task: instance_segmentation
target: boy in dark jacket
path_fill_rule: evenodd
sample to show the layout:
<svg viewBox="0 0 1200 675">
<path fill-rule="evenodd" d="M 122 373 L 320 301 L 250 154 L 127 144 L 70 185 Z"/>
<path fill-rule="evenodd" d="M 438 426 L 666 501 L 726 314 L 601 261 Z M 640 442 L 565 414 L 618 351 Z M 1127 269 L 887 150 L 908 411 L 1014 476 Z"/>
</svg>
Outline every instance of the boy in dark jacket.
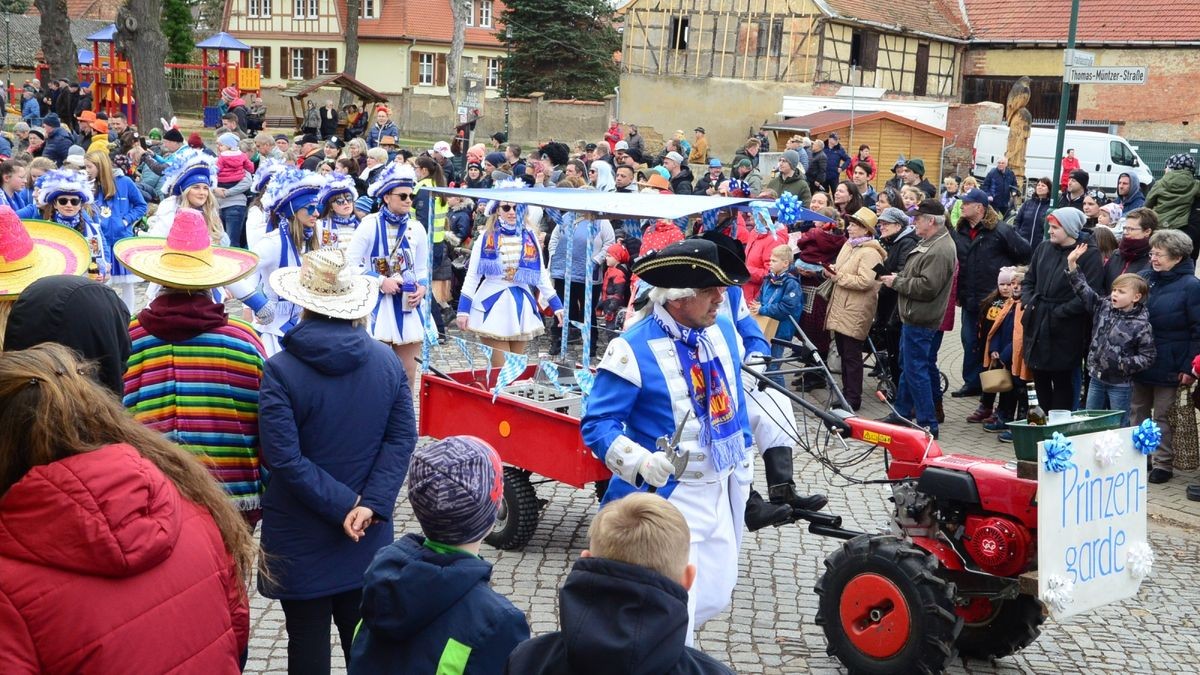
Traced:
<svg viewBox="0 0 1200 675">
<path fill-rule="evenodd" d="M 513 648 L 530 637 L 526 616 L 488 585 L 493 566 L 477 556 L 481 542 L 493 527 L 503 489 L 501 461 L 493 448 L 477 438 L 457 435 L 414 451 L 408 475 L 408 498 L 425 536 L 410 534 L 379 552 L 365 574 L 361 623 L 353 645 L 349 673 L 384 673 L 499 674 Z"/>
<path fill-rule="evenodd" d="M 606 675 L 619 672 L 625 675 L 726 674 L 734 671 L 699 651 L 684 645 L 689 627 L 687 594 L 696 576 L 696 565 L 688 563 L 690 532 L 682 513 L 661 496 L 637 492 L 602 507 L 590 527 L 589 547 L 576 562 L 560 592 L 560 631 L 537 637 L 518 646 L 510 655 L 505 672 L 514 675 Z"/>
<path fill-rule="evenodd" d="M 1122 426 L 1128 426 L 1133 375 L 1149 368 L 1154 362 L 1157 354 L 1147 306 L 1143 302 L 1149 294 L 1149 287 L 1145 279 L 1135 274 L 1122 274 L 1114 280 L 1109 298 L 1103 299 L 1093 290 L 1077 267 L 1077 261 L 1089 248 L 1087 244 L 1079 244 L 1067 257 L 1069 281 L 1073 290 L 1093 316 L 1093 329 L 1087 361 L 1088 374 L 1091 378 L 1087 394 L 1086 409 L 1123 410 Z"/>
</svg>

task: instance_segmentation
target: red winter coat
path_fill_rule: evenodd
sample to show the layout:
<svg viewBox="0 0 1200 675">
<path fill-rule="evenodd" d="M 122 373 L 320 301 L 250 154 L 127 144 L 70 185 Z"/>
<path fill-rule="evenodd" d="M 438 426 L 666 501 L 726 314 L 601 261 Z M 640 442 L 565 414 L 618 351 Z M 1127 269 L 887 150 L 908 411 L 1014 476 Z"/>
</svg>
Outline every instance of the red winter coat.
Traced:
<svg viewBox="0 0 1200 675">
<path fill-rule="evenodd" d="M 36 673 L 239 673 L 239 658 L 249 642 L 248 602 L 231 557 L 209 512 L 181 496 L 175 485 L 129 445 L 112 445 L 33 468 L 0 499 L 0 674 L 21 675 Z"/>
<path fill-rule="evenodd" d="M 771 255 L 772 251 L 778 246 L 788 244 L 788 234 L 785 227 L 779 227 L 773 235 L 770 233 L 762 234 L 750 229 L 750 241 L 745 244 L 746 250 L 746 265 L 750 273 L 750 281 L 743 285 L 743 296 L 749 299 L 757 299 L 763 282 L 768 274 Z"/>
</svg>

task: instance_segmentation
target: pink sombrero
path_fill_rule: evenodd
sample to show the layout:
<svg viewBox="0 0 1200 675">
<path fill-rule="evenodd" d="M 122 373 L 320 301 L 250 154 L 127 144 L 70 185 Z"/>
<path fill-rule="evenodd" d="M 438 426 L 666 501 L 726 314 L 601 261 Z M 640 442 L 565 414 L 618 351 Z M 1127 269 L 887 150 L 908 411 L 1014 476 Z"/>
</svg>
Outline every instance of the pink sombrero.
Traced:
<svg viewBox="0 0 1200 675">
<path fill-rule="evenodd" d="M 91 260 L 87 239 L 73 229 L 43 220 L 21 220 L 9 206 L 0 206 L 0 300 L 13 300 L 29 285 L 40 278 L 56 275 L 84 275 Z"/>
<path fill-rule="evenodd" d="M 208 229 L 202 214 L 194 209 L 180 209 L 176 213 L 167 237 L 132 237 L 120 240 L 113 247 L 113 254 L 125 267 L 140 277 L 167 287 L 196 290 L 220 287 L 241 279 L 256 270 L 259 256 L 244 249 L 211 246 Z"/>
</svg>

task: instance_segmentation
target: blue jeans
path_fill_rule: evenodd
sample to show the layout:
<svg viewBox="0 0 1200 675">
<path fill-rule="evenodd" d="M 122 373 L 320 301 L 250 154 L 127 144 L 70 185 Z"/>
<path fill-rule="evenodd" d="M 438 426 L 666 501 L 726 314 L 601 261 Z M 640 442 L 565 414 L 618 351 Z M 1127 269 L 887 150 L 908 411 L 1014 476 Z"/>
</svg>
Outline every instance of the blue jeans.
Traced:
<svg viewBox="0 0 1200 675">
<path fill-rule="evenodd" d="M 767 373 L 779 371 L 780 366 L 777 360 L 783 357 L 787 348 L 782 345 L 772 343 L 771 348 L 771 356 L 773 360 L 766 370 Z M 783 377 L 780 375 L 774 375 L 770 377 L 770 380 L 781 386 L 785 386 Z"/>
<path fill-rule="evenodd" d="M 1132 383 L 1112 384 L 1106 383 L 1094 377 L 1090 380 L 1086 404 L 1086 408 L 1090 410 L 1123 410 L 1122 427 L 1129 425 L 1129 416 L 1132 393 Z"/>
<path fill-rule="evenodd" d="M 247 243 L 245 235 L 245 224 L 247 212 L 247 205 L 231 206 L 220 209 L 220 217 L 230 241 L 230 246 L 238 248 L 247 248 Z"/>
<path fill-rule="evenodd" d="M 962 375 L 964 383 L 964 388 L 977 390 L 981 388 L 979 376 L 982 369 L 982 356 L 980 340 L 978 335 L 979 327 L 979 308 L 962 307 L 960 332 L 963 349 L 963 356 Z"/>
<path fill-rule="evenodd" d="M 902 374 L 895 406 L 903 415 L 915 410 L 915 420 L 920 426 L 937 429 L 938 425 L 935 412 L 933 391 L 937 378 L 936 352 L 934 348 L 934 338 L 942 332 L 938 330 L 907 325 L 903 325 L 901 336 L 901 348 Z"/>
</svg>

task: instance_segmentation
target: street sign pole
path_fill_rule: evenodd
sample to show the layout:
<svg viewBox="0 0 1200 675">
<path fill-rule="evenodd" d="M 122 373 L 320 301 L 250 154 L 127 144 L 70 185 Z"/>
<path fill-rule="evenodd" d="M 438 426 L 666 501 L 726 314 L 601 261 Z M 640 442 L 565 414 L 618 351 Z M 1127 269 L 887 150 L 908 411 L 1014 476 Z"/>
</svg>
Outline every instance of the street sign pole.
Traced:
<svg viewBox="0 0 1200 675">
<path fill-rule="evenodd" d="M 1072 85 L 1063 79 L 1057 134 L 1054 169 L 1051 179 L 1052 184 L 1051 189 L 1052 202 L 1061 206 L 1061 196 L 1058 192 L 1060 181 L 1065 140 L 1066 123 L 1069 110 L 1069 102 Z M 1067 49 L 1073 54 L 1075 47 L 1077 26 L 1079 10 L 1079 0 L 1072 0 Z M 1068 67 L 1064 66 L 1064 77 Z"/>
</svg>

